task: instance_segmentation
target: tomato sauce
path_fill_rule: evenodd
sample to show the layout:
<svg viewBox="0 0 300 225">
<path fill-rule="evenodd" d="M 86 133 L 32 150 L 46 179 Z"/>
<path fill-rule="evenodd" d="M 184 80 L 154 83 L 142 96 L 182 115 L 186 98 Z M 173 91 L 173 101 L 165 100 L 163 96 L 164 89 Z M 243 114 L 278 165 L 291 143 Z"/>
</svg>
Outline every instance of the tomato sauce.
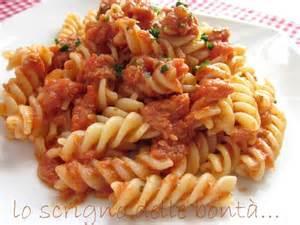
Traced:
<svg viewBox="0 0 300 225">
<path fill-rule="evenodd" d="M 222 61 L 226 62 L 230 60 L 233 56 L 233 51 L 234 51 L 233 47 L 229 43 L 220 41 L 216 41 L 214 42 L 213 43 L 213 47 L 211 51 L 210 50 L 209 58 L 207 59 L 211 60 L 216 59 L 214 58 L 221 57 L 222 59 Z"/>
<path fill-rule="evenodd" d="M 174 163 L 178 162 L 187 155 L 188 151 L 188 149 L 187 145 L 179 142 L 173 142 L 164 140 L 160 140 L 155 142 L 154 142 L 151 147 L 151 154 L 153 157 L 162 159 L 163 158 L 170 158 Z"/>
<path fill-rule="evenodd" d="M 213 29 L 211 33 L 208 34 L 208 40 L 211 41 L 217 41 L 228 42 L 230 35 L 229 29 L 227 28 L 222 28 L 216 29 L 218 28 L 214 29 Z"/>
<path fill-rule="evenodd" d="M 213 102 L 215 102 L 223 98 L 225 98 L 229 95 L 234 91 L 233 89 L 228 82 L 224 81 L 220 79 L 206 79 L 201 82 L 199 88 L 198 86 L 196 90 L 191 96 L 191 101 L 194 102 L 199 100 L 203 101 L 202 102 L 201 106 L 205 107 L 206 106 Z"/>
<path fill-rule="evenodd" d="M 150 6 L 141 1 L 129 2 L 129 1 L 125 3 L 125 4 L 122 8 L 122 9 L 127 17 L 132 18 L 133 18 L 139 21 L 139 24 L 142 29 L 149 29 L 152 25 L 155 15 L 153 11 Z"/>
<path fill-rule="evenodd" d="M 61 162 L 59 159 L 51 159 L 46 156 L 43 156 L 43 157 L 39 159 L 38 168 L 38 174 L 39 178 L 47 184 L 51 186 L 53 186 L 58 179 L 59 179 L 55 171 L 56 166 L 57 166 L 62 163 Z"/>
<path fill-rule="evenodd" d="M 100 55 L 93 54 L 85 63 L 83 71 L 83 73 L 78 75 L 77 77 L 77 81 L 80 82 L 87 84 L 93 84 L 97 83 L 102 79 L 111 79 L 115 80 L 116 76 L 113 66 L 115 65 L 115 61 L 112 57 L 111 55 L 102 54 Z"/>
<path fill-rule="evenodd" d="M 149 123 L 152 128 L 161 132 L 166 139 L 170 139 L 177 140 L 184 134 L 188 133 L 186 128 L 187 128 L 186 124 L 182 121 L 189 112 L 190 108 L 190 100 L 188 94 L 183 94 L 181 95 L 173 96 L 169 99 L 153 101 L 145 105 L 145 106 L 141 111 L 141 113 L 147 123 Z"/>
<path fill-rule="evenodd" d="M 83 85 L 79 83 L 71 81 L 72 80 L 66 79 L 58 79 L 56 80 L 49 80 L 45 82 L 45 86 L 43 87 L 41 91 L 38 99 L 41 105 L 46 118 L 49 119 L 53 118 L 63 111 L 64 111 L 63 106 L 65 102 L 71 102 L 78 96 L 83 92 Z"/>
<path fill-rule="evenodd" d="M 87 87 L 87 92 L 83 97 L 76 100 L 75 101 L 74 107 L 72 113 L 72 131 L 79 130 L 84 130 L 91 124 L 95 122 L 96 122 L 96 110 L 97 96 L 97 92 L 94 87 L 90 85 L 90 86 Z"/>
<path fill-rule="evenodd" d="M 193 35 L 197 36 L 199 32 L 198 25 L 198 21 L 196 17 L 195 17 L 188 11 L 186 7 L 180 6 L 178 6 L 166 11 L 165 9 L 166 15 L 161 22 L 162 30 L 166 35 L 183 36 L 189 35 Z"/>
</svg>

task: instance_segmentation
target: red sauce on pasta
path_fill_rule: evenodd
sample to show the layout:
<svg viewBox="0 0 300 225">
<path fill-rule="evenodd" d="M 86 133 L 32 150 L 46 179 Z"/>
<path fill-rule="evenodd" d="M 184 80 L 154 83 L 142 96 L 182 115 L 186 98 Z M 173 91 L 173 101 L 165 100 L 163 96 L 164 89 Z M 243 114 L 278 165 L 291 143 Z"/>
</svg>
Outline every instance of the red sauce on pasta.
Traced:
<svg viewBox="0 0 300 225">
<path fill-rule="evenodd" d="M 210 104 L 211 103 L 219 100 L 220 99 L 225 98 L 229 95 L 234 91 L 232 87 L 227 82 L 220 79 L 206 79 L 201 82 L 201 84 L 192 95 L 191 97 L 191 101 L 194 102 L 197 100 L 201 99 L 202 100 L 202 104 L 201 104 L 203 107 Z"/>
<path fill-rule="evenodd" d="M 168 71 L 172 67 L 176 69 L 176 75 L 171 79 L 178 79 L 188 72 L 189 70 L 188 66 L 184 63 L 184 59 L 178 59 L 176 58 L 172 60 L 168 61 L 159 60 L 148 56 L 142 56 L 144 57 L 139 57 L 135 59 L 133 63 L 128 65 L 123 71 L 123 85 L 143 96 L 144 94 L 148 97 L 155 97 L 160 95 L 159 93 L 155 93 L 152 87 L 147 83 L 146 79 L 152 76 L 157 67 L 161 65 L 165 65 Z M 181 92 L 181 86 L 178 86 L 178 92 Z M 162 73 L 160 69 L 159 73 Z"/>
<path fill-rule="evenodd" d="M 176 36 L 177 35 L 182 36 L 189 35 L 193 35 L 197 36 L 199 32 L 198 25 L 198 20 L 188 11 L 186 7 L 180 6 L 169 9 L 165 9 L 166 15 L 161 22 L 162 30 L 162 32 L 168 35 L 172 35 Z"/>
<path fill-rule="evenodd" d="M 92 84 L 96 83 L 100 80 L 106 78 L 111 79 L 115 79 L 115 72 L 113 68 L 115 64 L 115 62 L 111 55 L 102 54 L 100 55 L 93 54 L 86 62 L 85 64 L 83 73 L 81 74 L 77 77 L 77 81 L 82 82 L 88 84 Z"/>
<path fill-rule="evenodd" d="M 187 64 L 185 64 L 184 59 L 180 58 L 176 58 L 172 60 L 172 64 L 176 69 L 177 73 L 177 77 L 179 78 L 181 77 L 189 71 L 189 68 Z"/>
<path fill-rule="evenodd" d="M 88 188 L 87 184 L 82 180 L 79 172 L 80 166 L 79 162 L 75 161 L 73 161 L 64 165 L 66 165 L 66 167 L 69 176 L 72 177 L 74 187 L 76 188 L 76 192 L 79 193 L 83 193 L 87 192 Z"/>
<path fill-rule="evenodd" d="M 43 80 L 46 75 L 47 71 L 47 69 L 42 59 L 41 58 L 31 54 L 29 54 L 24 60 L 21 69 L 23 70 L 24 74 L 31 74 L 33 70 L 35 74 L 36 73 L 40 80 Z M 30 80 L 30 77 L 29 78 Z"/>
<path fill-rule="evenodd" d="M 263 127 L 265 127 L 271 123 L 272 121 L 271 115 L 272 117 L 272 115 L 270 111 L 269 110 L 265 112 L 260 114 L 261 119 L 261 123 Z"/>
<path fill-rule="evenodd" d="M 77 36 L 75 35 L 71 35 L 70 37 L 57 39 L 56 41 L 57 41 L 56 45 L 50 48 L 51 50 L 54 54 L 52 60 L 51 70 L 56 69 L 63 69 L 64 67 L 65 62 L 69 59 L 69 54 L 76 49 L 77 45 L 76 44 L 78 41 L 79 40 Z"/>
<path fill-rule="evenodd" d="M 208 40 L 211 41 L 217 41 L 228 42 L 230 35 L 229 29 L 225 28 L 220 28 L 218 29 L 213 29 L 211 33 L 208 34 Z"/>
<path fill-rule="evenodd" d="M 40 160 L 39 158 L 38 170 L 38 174 L 39 178 L 47 184 L 51 186 L 53 186 L 58 179 L 58 177 L 55 171 L 56 166 L 57 166 L 61 164 L 60 160 L 56 159 L 51 159 L 45 156 L 43 156 Z"/>
<path fill-rule="evenodd" d="M 65 103 L 69 103 L 73 101 L 73 99 L 79 95 L 83 91 L 83 87 L 82 84 L 74 82 L 68 79 L 59 79 L 55 80 L 52 80 L 46 81 L 45 85 L 42 89 L 39 96 L 39 101 L 45 114 L 46 118 L 50 119 L 54 117 L 64 110 L 62 108 Z"/>
<path fill-rule="evenodd" d="M 161 100 L 154 101 L 147 104 L 141 111 L 142 116 L 144 117 L 145 121 L 149 123 L 151 127 L 161 132 L 166 139 L 178 140 L 182 135 L 186 136 L 187 130 L 182 128 L 187 127 L 182 120 L 189 113 L 190 101 L 188 94 L 181 94 L 183 95 L 173 96 L 169 99 Z"/>
<path fill-rule="evenodd" d="M 217 57 L 221 59 L 221 61 L 226 62 L 233 57 L 233 48 L 229 43 L 220 41 L 215 41 L 217 42 L 213 42 L 213 47 L 211 51 L 210 50 L 209 59 L 211 60 L 217 58 Z"/>
<path fill-rule="evenodd" d="M 92 86 L 88 86 L 87 89 L 87 93 L 81 98 L 76 100 L 75 103 L 72 114 L 72 131 L 77 130 L 84 130 L 91 124 L 95 122 L 96 122 L 96 111 L 97 93 L 94 87 Z"/>
<path fill-rule="evenodd" d="M 110 49 L 108 45 L 117 32 L 117 31 L 107 19 L 104 15 L 100 15 L 98 23 L 88 23 L 86 27 L 86 39 L 85 41 L 87 46 L 91 51 L 99 54 L 102 53 L 110 53 Z"/>
<path fill-rule="evenodd" d="M 174 163 L 178 162 L 185 157 L 188 151 L 187 145 L 179 142 L 173 142 L 164 140 L 160 140 L 156 142 L 151 146 L 151 153 L 153 157 L 158 158 L 170 158 Z"/>
<path fill-rule="evenodd" d="M 151 26 L 155 16 L 153 11 L 150 7 L 150 6 L 141 1 L 137 0 L 135 2 L 131 1 L 126 2 L 122 9 L 124 11 L 125 15 L 131 18 L 133 18 L 139 21 L 139 24 L 142 29 L 149 29 Z"/>
<path fill-rule="evenodd" d="M 255 137 L 255 133 L 252 132 L 243 128 L 236 128 L 231 135 L 231 137 L 233 141 L 241 146 L 247 146 L 248 142 L 254 138 Z"/>
</svg>

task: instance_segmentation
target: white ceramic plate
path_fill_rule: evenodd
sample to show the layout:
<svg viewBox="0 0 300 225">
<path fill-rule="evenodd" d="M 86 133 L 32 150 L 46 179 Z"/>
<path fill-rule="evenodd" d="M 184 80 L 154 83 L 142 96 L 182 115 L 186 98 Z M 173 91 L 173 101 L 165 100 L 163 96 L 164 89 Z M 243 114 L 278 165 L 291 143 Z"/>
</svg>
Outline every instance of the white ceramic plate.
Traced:
<svg viewBox="0 0 300 225">
<path fill-rule="evenodd" d="M 285 111 L 288 123 L 284 144 L 281 154 L 276 164 L 276 170 L 267 174 L 262 182 L 255 183 L 239 179 L 238 189 L 248 189 L 242 192 L 237 190 L 235 194 L 235 201 L 231 209 L 232 216 L 228 211 L 222 216 L 219 210 L 217 216 L 214 211 L 199 211 L 198 217 L 193 210 L 184 215 L 173 212 L 172 217 L 164 215 L 148 215 L 141 218 L 132 219 L 124 218 L 111 218 L 105 210 L 109 205 L 108 201 L 99 200 L 93 197 L 77 208 L 77 216 L 74 208 L 66 214 L 56 207 L 57 203 L 56 192 L 42 184 L 37 177 L 36 172 L 37 164 L 30 144 L 21 142 L 10 142 L 6 140 L 2 120 L 0 131 L 0 224 L 12 225 L 17 224 L 68 224 L 77 225 L 92 224 L 95 220 L 95 224 L 154 224 L 184 224 L 188 223 L 217 224 L 293 224 L 300 220 L 297 213 L 300 185 L 299 177 L 300 165 L 299 161 L 300 155 L 297 139 L 300 125 L 299 121 L 300 109 L 300 55 L 285 36 L 271 29 L 263 27 L 220 18 L 215 18 L 207 16 L 198 16 L 212 25 L 229 27 L 232 31 L 232 42 L 240 43 L 248 47 L 249 61 L 256 69 L 258 74 L 271 80 L 275 85 L 281 108 Z M 11 49 L 34 43 L 51 43 L 67 12 L 72 11 L 84 15 L 88 9 L 97 8 L 98 0 L 92 0 L 82 1 L 78 0 L 44 0 L 42 3 L 33 8 L 15 16 L 0 24 L 0 51 Z M 5 61 L 0 59 L 0 83 L 7 81 L 12 74 L 5 71 Z M 251 214 L 256 208 L 256 216 Z M 238 200 L 240 208 L 238 210 Z"/>
</svg>

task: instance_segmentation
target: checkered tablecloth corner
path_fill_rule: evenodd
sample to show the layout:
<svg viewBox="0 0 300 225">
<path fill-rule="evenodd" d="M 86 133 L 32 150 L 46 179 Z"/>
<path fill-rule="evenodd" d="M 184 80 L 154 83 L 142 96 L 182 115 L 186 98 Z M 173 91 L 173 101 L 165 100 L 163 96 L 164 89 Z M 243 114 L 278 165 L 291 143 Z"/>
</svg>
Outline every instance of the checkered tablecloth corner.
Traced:
<svg viewBox="0 0 300 225">
<path fill-rule="evenodd" d="M 237 19 L 242 21 L 253 22 L 261 24 L 278 29 L 288 34 L 290 38 L 294 40 L 299 47 L 300 45 L 300 25 L 292 21 L 276 16 L 269 15 L 265 13 L 231 4 L 221 0 L 185 0 L 185 2 L 189 4 L 190 9 L 194 11 L 198 11 L 209 15 L 222 16 Z M 7 18 L 32 6 L 43 0 L 0 0 L 0 22 Z M 161 5 L 173 5 L 176 0 L 163 0 L 159 1 Z"/>
<path fill-rule="evenodd" d="M 0 0 L 0 21 L 2 21 L 7 18 L 12 16 L 20 12 L 25 10 L 25 9 L 29 8 L 35 4 L 41 1 L 42 0 Z"/>
<path fill-rule="evenodd" d="M 274 28 L 280 30 L 284 32 L 300 47 L 300 25 L 290 20 L 282 18 L 283 17 L 271 15 L 248 8 L 239 7 L 239 6 L 231 4 L 221 0 L 185 0 L 191 10 L 201 12 L 209 15 L 225 17 L 236 19 L 242 21 L 250 22 L 260 24 Z M 175 0 L 167 0 L 169 6 L 170 5 L 174 4 Z"/>
</svg>

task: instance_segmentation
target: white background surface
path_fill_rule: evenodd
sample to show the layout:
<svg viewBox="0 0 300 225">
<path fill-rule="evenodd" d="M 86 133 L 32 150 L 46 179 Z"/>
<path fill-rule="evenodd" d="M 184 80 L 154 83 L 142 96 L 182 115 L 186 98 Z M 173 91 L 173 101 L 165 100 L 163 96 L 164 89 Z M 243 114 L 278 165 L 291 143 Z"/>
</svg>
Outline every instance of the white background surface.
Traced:
<svg viewBox="0 0 300 225">
<path fill-rule="evenodd" d="M 151 218 L 123 219 L 112 218 L 108 216 L 100 218 L 97 211 L 96 224 L 175 224 L 233 224 L 299 224 L 299 195 L 300 185 L 299 178 L 300 165 L 299 161 L 300 155 L 299 144 L 300 87 L 300 63 L 300 56 L 289 46 L 290 42 L 272 30 L 231 21 L 209 18 L 203 18 L 213 25 L 225 25 L 231 28 L 233 32 L 233 41 L 248 46 L 249 50 L 249 59 L 251 63 L 257 70 L 258 75 L 268 77 L 275 85 L 279 98 L 279 103 L 284 110 L 288 120 L 288 127 L 282 152 L 277 162 L 276 170 L 268 174 L 262 182 L 255 183 L 238 179 L 238 188 L 247 188 L 246 192 L 235 191 L 235 202 L 232 208 L 233 212 L 237 213 L 236 209 L 237 201 L 244 207 L 240 209 L 240 216 L 217 218 L 212 219 L 208 218 L 197 218 L 192 211 L 185 219 L 173 218 L 165 218 L 155 219 Z M 66 224 L 81 225 L 90 224 L 94 219 L 93 214 L 87 216 L 92 208 L 86 208 L 89 204 L 96 208 L 109 206 L 108 202 L 93 198 L 81 205 L 79 212 L 83 213 L 84 208 L 87 218 L 82 215 L 77 218 L 73 217 L 75 211 L 71 211 L 67 216 L 60 215 L 58 210 L 53 214 L 54 207 L 57 203 L 56 192 L 48 188 L 37 179 L 36 172 L 36 162 L 29 144 L 17 142 L 9 142 L 4 138 L 3 123 L 1 123 L 0 132 L 0 225 L 21 224 L 33 225 L 52 224 Z M 35 43 L 44 43 L 52 41 L 67 12 L 74 11 L 82 15 L 98 1 L 90 0 L 86 1 L 74 0 L 47 0 L 42 4 L 14 17 L 0 25 L 0 51 L 7 49 L 13 49 L 19 46 Z M 251 203 L 250 198 L 254 201 L 257 207 L 257 218 L 247 218 L 247 212 Z M 1 58 L 0 63 L 0 82 L 5 82 L 8 78 L 5 68 L 5 63 Z M 15 217 L 27 205 L 31 210 L 31 215 L 27 218 Z M 42 206 L 46 206 L 45 210 L 51 214 L 49 218 L 39 218 L 46 215 L 40 212 Z M 14 201 L 16 205 L 14 212 Z"/>
</svg>

